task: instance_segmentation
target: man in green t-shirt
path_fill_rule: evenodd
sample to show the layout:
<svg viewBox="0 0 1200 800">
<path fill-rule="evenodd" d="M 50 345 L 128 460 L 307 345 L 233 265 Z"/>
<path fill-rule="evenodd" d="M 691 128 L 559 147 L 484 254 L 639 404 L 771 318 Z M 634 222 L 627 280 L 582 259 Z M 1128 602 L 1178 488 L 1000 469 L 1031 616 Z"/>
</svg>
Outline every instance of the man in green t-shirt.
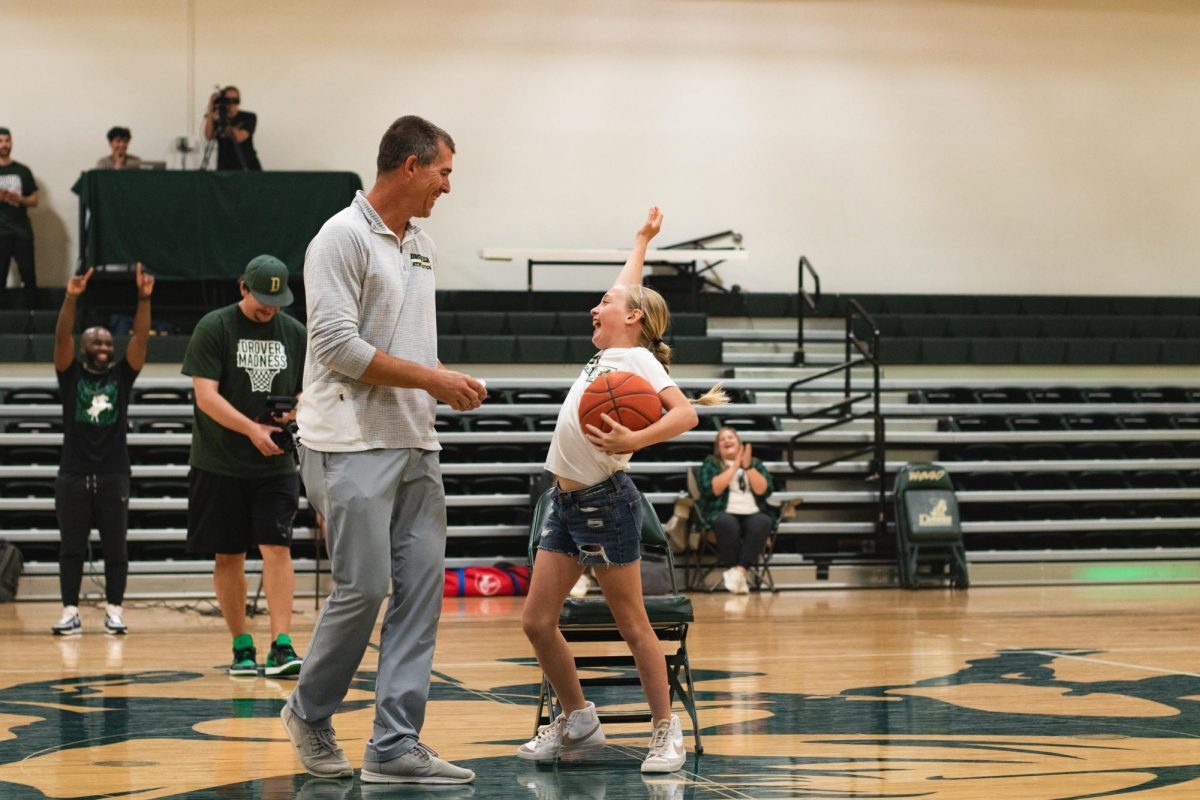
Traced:
<svg viewBox="0 0 1200 800">
<path fill-rule="evenodd" d="M 269 609 L 272 644 L 263 672 L 271 677 L 296 677 L 302 666 L 289 637 L 294 585 L 290 546 L 299 493 L 299 475 L 289 426 L 295 410 L 267 417 L 275 424 L 263 422 L 270 397 L 296 398 L 302 384 L 307 332 L 302 324 L 279 310 L 293 301 L 287 266 L 273 256 L 260 255 L 251 260 L 239 282 L 242 301 L 209 313 L 196 324 L 181 370 L 192 377 L 196 404 L 189 463 L 188 552 L 215 555 L 214 585 L 222 613 L 234 640 L 230 675 L 258 675 L 256 652 L 246 621 L 245 555 L 251 546 L 258 546 L 263 562 L 263 585 Z"/>
<path fill-rule="evenodd" d="M 38 187 L 29 168 L 11 158 L 12 138 L 9 128 L 0 127 L 0 268 L 6 278 L 12 261 L 16 261 L 24 289 L 27 309 L 36 308 L 36 292 L 37 284 L 34 254 L 33 232 L 27 209 L 38 206 Z"/>
</svg>

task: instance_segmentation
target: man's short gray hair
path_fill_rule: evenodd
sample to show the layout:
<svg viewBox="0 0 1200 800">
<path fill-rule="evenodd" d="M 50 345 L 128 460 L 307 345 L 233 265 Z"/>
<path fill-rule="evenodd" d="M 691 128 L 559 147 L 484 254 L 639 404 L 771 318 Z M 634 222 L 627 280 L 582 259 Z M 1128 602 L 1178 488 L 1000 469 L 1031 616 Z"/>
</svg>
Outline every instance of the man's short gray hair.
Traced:
<svg viewBox="0 0 1200 800">
<path fill-rule="evenodd" d="M 418 165 L 427 166 L 437 158 L 439 151 L 439 143 L 444 143 L 451 153 L 455 153 L 455 145 L 448 133 L 424 119 L 416 116 L 402 116 L 391 124 L 381 140 L 377 158 L 377 172 L 382 173 L 388 172 L 403 165 L 409 156 L 416 156 Z"/>
</svg>

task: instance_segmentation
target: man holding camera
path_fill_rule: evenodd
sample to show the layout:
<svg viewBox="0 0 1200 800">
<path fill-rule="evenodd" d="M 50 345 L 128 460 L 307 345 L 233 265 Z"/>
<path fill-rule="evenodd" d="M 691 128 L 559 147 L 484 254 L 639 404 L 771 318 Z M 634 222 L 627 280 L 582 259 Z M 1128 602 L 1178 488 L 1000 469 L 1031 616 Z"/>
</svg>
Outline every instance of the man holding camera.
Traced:
<svg viewBox="0 0 1200 800">
<path fill-rule="evenodd" d="M 257 653 L 246 623 L 246 582 L 244 565 L 247 549 L 257 545 L 263 560 L 263 585 L 269 609 L 272 642 L 263 672 L 270 677 L 296 677 L 302 666 L 288 635 L 295 586 L 290 548 L 293 522 L 299 500 L 299 480 L 291 428 L 304 366 L 307 332 L 302 324 L 279 310 L 293 302 L 287 266 L 271 255 L 252 258 L 239 282 L 242 301 L 206 314 L 195 326 L 181 370 L 192 378 L 196 405 L 189 463 L 188 551 L 215 555 L 214 584 L 222 614 L 234 639 L 230 675 L 257 676 Z"/>
<path fill-rule="evenodd" d="M 217 140 L 217 170 L 252 171 L 263 171 L 255 150 L 253 139 L 257 121 L 256 114 L 240 110 L 240 92 L 236 86 L 228 86 L 211 96 L 205 118 L 204 135 L 206 140 Z"/>
</svg>

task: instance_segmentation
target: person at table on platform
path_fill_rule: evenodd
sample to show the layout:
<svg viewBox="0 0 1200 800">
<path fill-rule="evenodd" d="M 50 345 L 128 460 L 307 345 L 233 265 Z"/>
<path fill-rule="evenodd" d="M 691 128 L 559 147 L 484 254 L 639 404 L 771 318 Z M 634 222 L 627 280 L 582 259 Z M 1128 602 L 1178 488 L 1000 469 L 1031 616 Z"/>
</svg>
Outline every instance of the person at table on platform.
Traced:
<svg viewBox="0 0 1200 800">
<path fill-rule="evenodd" d="M 105 170 L 137 169 L 141 167 L 143 161 L 138 157 L 128 153 L 128 147 L 131 140 L 131 133 L 128 127 L 115 126 L 109 129 L 107 137 L 111 151 L 109 155 L 100 158 L 94 168 Z"/>
</svg>

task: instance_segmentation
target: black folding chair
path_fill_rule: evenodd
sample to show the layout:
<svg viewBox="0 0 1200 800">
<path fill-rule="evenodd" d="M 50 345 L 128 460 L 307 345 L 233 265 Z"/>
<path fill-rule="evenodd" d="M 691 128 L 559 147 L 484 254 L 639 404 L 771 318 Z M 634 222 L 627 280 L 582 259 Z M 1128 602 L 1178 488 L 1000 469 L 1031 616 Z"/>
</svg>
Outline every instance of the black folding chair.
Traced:
<svg viewBox="0 0 1200 800">
<path fill-rule="evenodd" d="M 894 488 L 898 564 L 900 581 L 905 588 L 916 589 L 922 585 L 922 574 L 918 571 L 922 563 L 948 567 L 948 573 L 935 572 L 933 577 L 949 579 L 955 588 L 965 588 L 970 584 L 961 530 L 961 521 L 953 485 L 946 470 L 939 465 L 928 463 L 910 463 L 898 470 Z"/>
</svg>

